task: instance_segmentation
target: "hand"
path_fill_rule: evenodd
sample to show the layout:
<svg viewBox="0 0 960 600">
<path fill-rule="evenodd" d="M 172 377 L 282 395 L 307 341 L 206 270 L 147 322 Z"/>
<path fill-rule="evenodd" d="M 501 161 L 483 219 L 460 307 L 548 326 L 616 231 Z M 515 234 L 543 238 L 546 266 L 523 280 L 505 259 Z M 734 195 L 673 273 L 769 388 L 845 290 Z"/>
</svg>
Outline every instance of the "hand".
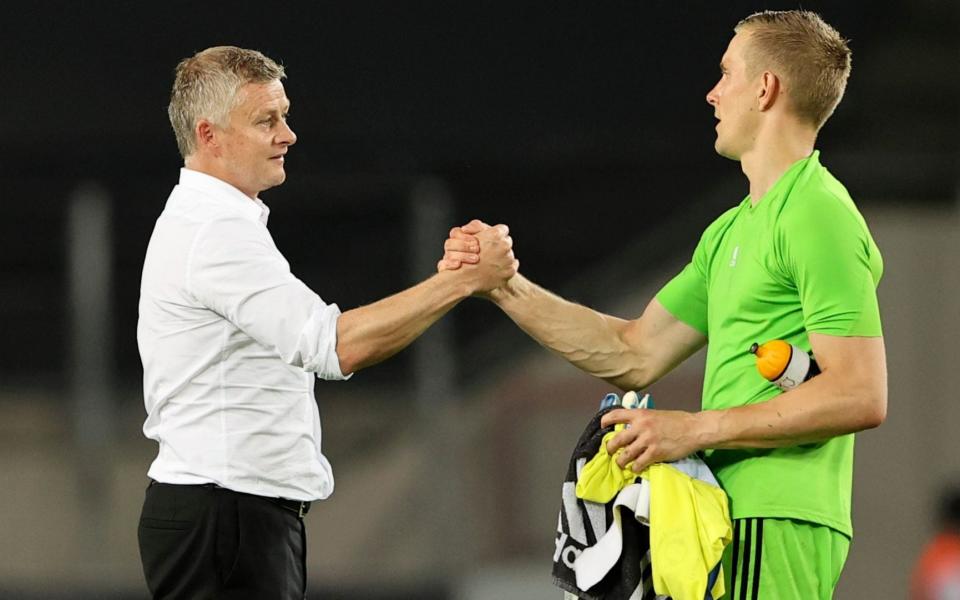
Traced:
<svg viewBox="0 0 960 600">
<path fill-rule="evenodd" d="M 476 235 L 480 248 L 480 259 L 478 263 L 464 265 L 464 276 L 470 276 L 475 279 L 476 285 L 474 292 L 483 294 L 500 287 L 515 275 L 519 267 L 519 263 L 516 259 L 512 250 L 512 239 L 509 235 L 509 228 L 505 225 L 500 224 L 479 231 Z"/>
<path fill-rule="evenodd" d="M 473 294 L 485 294 L 501 286 L 516 274 L 519 264 L 512 253 L 512 240 L 509 236 L 509 228 L 505 225 L 491 226 L 476 219 L 462 227 L 456 227 L 450 230 L 450 238 L 446 240 L 444 257 L 437 263 L 438 272 L 459 270 L 464 265 L 463 276 L 473 279 Z"/>
<path fill-rule="evenodd" d="M 632 470 L 638 473 L 651 464 L 681 459 L 699 450 L 693 434 L 696 423 L 696 414 L 682 411 L 670 411 L 650 409 L 617 409 L 606 413 L 601 420 L 602 427 L 623 423 L 629 426 L 619 432 L 607 443 L 607 450 L 611 456 L 623 448 L 615 460 L 622 469 L 632 462 Z"/>
<path fill-rule="evenodd" d="M 444 245 L 444 255 L 437 265 L 437 272 L 459 269 L 462 264 L 477 264 L 480 260 L 480 245 L 477 234 L 491 226 L 479 220 L 475 219 L 462 227 L 455 227 L 450 230 L 449 236 Z"/>
</svg>

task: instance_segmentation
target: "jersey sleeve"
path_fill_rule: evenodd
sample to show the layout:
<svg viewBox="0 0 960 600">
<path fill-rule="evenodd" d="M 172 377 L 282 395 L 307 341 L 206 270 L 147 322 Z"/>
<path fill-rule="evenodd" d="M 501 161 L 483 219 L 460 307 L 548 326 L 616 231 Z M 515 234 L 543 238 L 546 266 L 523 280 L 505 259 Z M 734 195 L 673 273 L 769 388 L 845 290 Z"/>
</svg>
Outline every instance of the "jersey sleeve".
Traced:
<svg viewBox="0 0 960 600">
<path fill-rule="evenodd" d="M 876 337 L 882 335 L 876 288 L 882 273 L 882 260 L 863 219 L 853 206 L 829 195 L 803 198 L 802 206 L 795 210 L 786 210 L 780 220 L 776 238 L 782 266 L 788 279 L 795 285 L 800 299 L 806 331 L 831 335 Z"/>
<path fill-rule="evenodd" d="M 708 331 L 707 294 L 707 274 L 708 256 L 707 247 L 710 228 L 702 236 L 694 252 L 691 260 L 681 271 L 662 288 L 656 296 L 657 300 L 676 318 L 707 336 Z"/>
</svg>

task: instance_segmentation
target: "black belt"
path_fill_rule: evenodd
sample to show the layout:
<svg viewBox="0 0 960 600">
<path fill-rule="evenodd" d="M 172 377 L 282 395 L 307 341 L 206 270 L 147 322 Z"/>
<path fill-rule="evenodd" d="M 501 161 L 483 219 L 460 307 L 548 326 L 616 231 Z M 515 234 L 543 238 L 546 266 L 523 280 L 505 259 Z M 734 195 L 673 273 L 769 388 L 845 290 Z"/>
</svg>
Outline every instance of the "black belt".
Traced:
<svg viewBox="0 0 960 600">
<path fill-rule="evenodd" d="M 295 513 L 301 519 L 309 512 L 311 505 L 311 501 L 299 501 L 285 498 L 269 497 L 235 491 L 212 483 L 204 485 L 218 489 L 223 489 L 235 493 L 256 497 L 273 503 L 288 511 Z"/>
<path fill-rule="evenodd" d="M 269 497 L 239 492 L 211 483 L 199 484 L 199 487 L 204 487 L 214 489 L 220 489 L 228 491 L 232 493 L 251 496 L 272 502 L 284 509 L 297 514 L 298 518 L 302 518 L 309 512 L 312 503 L 309 501 L 299 501 L 285 498 Z M 151 485 L 158 483 L 151 479 Z"/>
<path fill-rule="evenodd" d="M 308 501 L 299 501 L 282 498 L 266 498 L 269 500 L 277 504 L 283 508 L 297 514 L 299 518 L 303 518 L 309 511 L 312 503 Z"/>
</svg>

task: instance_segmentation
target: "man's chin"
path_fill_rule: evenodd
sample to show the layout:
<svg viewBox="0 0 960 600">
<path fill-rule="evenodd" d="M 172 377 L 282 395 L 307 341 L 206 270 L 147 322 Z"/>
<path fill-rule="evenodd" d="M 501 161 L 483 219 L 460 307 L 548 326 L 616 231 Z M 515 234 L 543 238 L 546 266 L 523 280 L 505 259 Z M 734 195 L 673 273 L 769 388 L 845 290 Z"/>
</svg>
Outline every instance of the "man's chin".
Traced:
<svg viewBox="0 0 960 600">
<path fill-rule="evenodd" d="M 275 187 L 280 185 L 284 183 L 286 179 L 286 175 L 285 171 L 281 168 L 279 172 L 274 175 L 269 183 L 270 183 L 270 187 Z"/>
<path fill-rule="evenodd" d="M 739 161 L 739 155 L 721 144 L 719 138 L 715 143 L 715 150 L 717 154 L 725 158 L 732 160 Z"/>
<path fill-rule="evenodd" d="M 280 173 L 269 178 L 265 178 L 261 183 L 261 192 L 265 191 L 278 186 L 284 183 L 286 177 L 285 173 Z"/>
</svg>

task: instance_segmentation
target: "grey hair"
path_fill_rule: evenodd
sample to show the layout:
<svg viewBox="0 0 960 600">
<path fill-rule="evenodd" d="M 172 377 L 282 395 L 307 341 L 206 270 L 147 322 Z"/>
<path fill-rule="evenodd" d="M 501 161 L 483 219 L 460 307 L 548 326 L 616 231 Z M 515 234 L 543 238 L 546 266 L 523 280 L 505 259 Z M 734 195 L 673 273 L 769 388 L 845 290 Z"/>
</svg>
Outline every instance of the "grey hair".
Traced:
<svg viewBox="0 0 960 600">
<path fill-rule="evenodd" d="M 285 68 L 258 51 L 229 46 L 210 47 L 182 61 L 177 65 L 167 113 L 175 134 L 180 153 L 185 159 L 196 151 L 195 127 L 199 120 L 206 119 L 218 125 L 225 125 L 229 113 L 237 103 L 240 88 L 249 83 L 264 83 L 285 78 Z"/>
</svg>

